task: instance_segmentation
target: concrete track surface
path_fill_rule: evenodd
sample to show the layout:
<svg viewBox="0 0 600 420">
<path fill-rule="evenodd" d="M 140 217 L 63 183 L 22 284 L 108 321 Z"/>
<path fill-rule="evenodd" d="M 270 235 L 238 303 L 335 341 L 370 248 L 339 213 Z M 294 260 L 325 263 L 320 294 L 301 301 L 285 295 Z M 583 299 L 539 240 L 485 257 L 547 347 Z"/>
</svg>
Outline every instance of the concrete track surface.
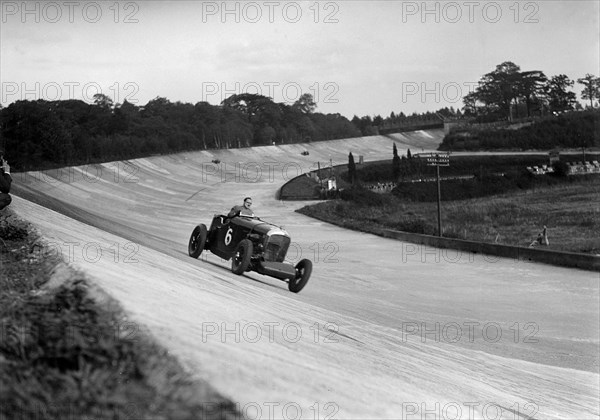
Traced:
<svg viewBox="0 0 600 420">
<path fill-rule="evenodd" d="M 401 154 L 421 143 L 426 151 L 439 143 L 443 133 L 434 131 L 316 143 L 190 153 L 15 175 L 13 208 L 40 229 L 54 250 L 121 302 L 133 321 L 143 324 L 194 375 L 205 380 L 234 401 L 248 418 L 423 419 L 524 418 L 599 419 L 599 273 L 590 272 L 422 247 L 335 227 L 293 212 L 307 203 L 277 201 L 276 190 L 289 178 L 316 167 L 316 162 L 346 163 L 348 151 L 367 160 L 390 159 L 394 139 Z M 314 265 L 312 278 L 300 294 L 289 293 L 286 283 L 251 272 L 239 277 L 231 273 L 229 264 L 209 253 L 196 260 L 187 255 L 187 240 L 196 223 L 209 224 L 213 214 L 224 212 L 248 195 L 253 196 L 255 213 L 263 219 L 284 226 L 293 238 L 289 261 L 310 258 Z"/>
</svg>

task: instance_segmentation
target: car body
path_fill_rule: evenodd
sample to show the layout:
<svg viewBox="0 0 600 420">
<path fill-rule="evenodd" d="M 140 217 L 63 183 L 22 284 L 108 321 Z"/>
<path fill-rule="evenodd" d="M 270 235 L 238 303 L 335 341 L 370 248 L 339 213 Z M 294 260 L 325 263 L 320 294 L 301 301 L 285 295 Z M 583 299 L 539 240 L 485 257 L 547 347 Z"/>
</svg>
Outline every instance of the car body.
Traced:
<svg viewBox="0 0 600 420">
<path fill-rule="evenodd" d="M 231 217 L 215 214 L 208 230 L 205 224 L 200 224 L 195 227 L 190 237 L 188 245 L 188 254 L 194 258 L 198 258 L 205 249 L 227 261 L 231 259 L 232 263 L 231 269 L 233 273 L 240 275 L 247 271 L 252 271 L 288 282 L 288 289 L 293 292 L 298 293 L 307 283 L 312 272 L 312 262 L 306 258 L 293 265 L 284 261 L 291 242 L 290 235 L 281 227 L 271 224 L 256 217 L 238 215 Z"/>
</svg>

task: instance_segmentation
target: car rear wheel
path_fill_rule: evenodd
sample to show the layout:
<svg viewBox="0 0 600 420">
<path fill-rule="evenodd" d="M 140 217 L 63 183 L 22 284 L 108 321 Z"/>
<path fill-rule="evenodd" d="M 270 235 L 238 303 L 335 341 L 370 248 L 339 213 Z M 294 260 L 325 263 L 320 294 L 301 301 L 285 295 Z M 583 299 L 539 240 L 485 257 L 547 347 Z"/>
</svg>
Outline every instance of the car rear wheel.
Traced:
<svg viewBox="0 0 600 420">
<path fill-rule="evenodd" d="M 188 254 L 194 258 L 198 258 L 201 254 L 204 248 L 206 243 L 207 233 L 207 229 L 204 224 L 200 224 L 194 229 L 190 237 L 188 247 Z"/>
<path fill-rule="evenodd" d="M 312 271 L 312 262 L 307 259 L 303 259 L 296 264 L 295 268 L 296 274 L 295 278 L 290 280 L 288 286 L 289 291 L 296 293 L 300 292 L 304 288 L 308 281 L 311 275 Z"/>
<path fill-rule="evenodd" d="M 244 239 L 239 243 L 234 252 L 232 260 L 232 265 L 231 269 L 234 274 L 240 275 L 248 269 L 253 252 L 253 246 L 252 242 L 248 239 Z"/>
</svg>

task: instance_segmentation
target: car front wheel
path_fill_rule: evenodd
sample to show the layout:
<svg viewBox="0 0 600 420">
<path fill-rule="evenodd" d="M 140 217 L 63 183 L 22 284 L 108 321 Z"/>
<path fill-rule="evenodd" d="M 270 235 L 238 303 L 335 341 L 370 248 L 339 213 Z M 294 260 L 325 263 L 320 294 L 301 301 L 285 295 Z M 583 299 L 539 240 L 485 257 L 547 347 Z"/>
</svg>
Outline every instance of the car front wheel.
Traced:
<svg viewBox="0 0 600 420">
<path fill-rule="evenodd" d="M 296 293 L 300 292 L 304 288 L 308 281 L 311 275 L 312 271 L 312 262 L 307 259 L 303 259 L 296 264 L 295 269 L 296 273 L 295 278 L 290 280 L 288 286 L 289 291 Z"/>
<path fill-rule="evenodd" d="M 231 269 L 234 274 L 240 275 L 248 269 L 253 252 L 253 246 L 252 242 L 248 239 L 244 239 L 239 243 L 234 252 L 232 260 L 232 265 Z"/>
<path fill-rule="evenodd" d="M 207 229 L 204 224 L 200 224 L 194 229 L 190 237 L 188 245 L 188 254 L 194 258 L 198 258 L 202 252 L 204 248 L 206 243 L 207 233 Z"/>
</svg>

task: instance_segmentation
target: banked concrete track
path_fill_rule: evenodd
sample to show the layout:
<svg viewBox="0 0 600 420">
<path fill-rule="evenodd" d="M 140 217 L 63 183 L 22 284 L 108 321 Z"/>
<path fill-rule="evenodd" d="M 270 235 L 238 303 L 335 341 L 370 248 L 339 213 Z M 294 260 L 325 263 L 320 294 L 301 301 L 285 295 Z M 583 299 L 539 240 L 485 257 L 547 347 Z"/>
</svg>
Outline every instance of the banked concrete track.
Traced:
<svg viewBox="0 0 600 420">
<path fill-rule="evenodd" d="M 426 248 L 330 226 L 293 212 L 304 203 L 276 201 L 277 188 L 298 172 L 316 168 L 316 162 L 346 163 L 349 150 L 369 160 L 390 158 L 393 140 L 384 136 L 317 143 L 191 153 L 15 175 L 13 208 L 40 229 L 54 249 L 122 303 L 132 320 L 148 327 L 159 343 L 180 359 L 187 370 L 236 402 L 247 418 L 329 418 L 346 419 L 423 418 L 590 419 L 599 417 L 599 273 Z M 310 258 L 315 263 L 312 278 L 301 294 L 288 293 L 286 283 L 252 273 L 240 277 L 232 274 L 227 263 L 212 255 L 196 260 L 187 256 L 188 237 L 196 223 L 209 223 L 213 213 L 225 212 L 247 195 L 253 196 L 256 213 L 264 219 L 286 227 L 294 242 L 289 259 Z M 420 143 L 426 150 L 440 142 L 441 131 L 394 135 L 400 154 Z"/>
</svg>

